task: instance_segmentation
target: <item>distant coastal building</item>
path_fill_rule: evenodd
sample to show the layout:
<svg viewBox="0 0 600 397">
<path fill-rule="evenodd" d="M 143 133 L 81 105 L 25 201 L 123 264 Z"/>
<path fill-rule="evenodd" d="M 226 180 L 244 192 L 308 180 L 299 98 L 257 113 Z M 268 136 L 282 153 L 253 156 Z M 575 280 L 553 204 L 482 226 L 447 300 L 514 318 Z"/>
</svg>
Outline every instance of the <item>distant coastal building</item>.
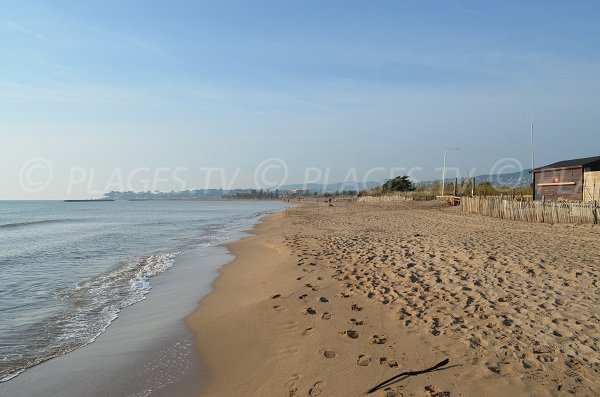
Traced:
<svg viewBox="0 0 600 397">
<path fill-rule="evenodd" d="M 546 200 L 555 201 L 559 200 L 576 201 L 600 201 L 600 156 L 561 161 L 538 168 L 533 170 L 534 200 Z"/>
<path fill-rule="evenodd" d="M 291 192 L 292 195 L 297 196 L 308 196 L 309 194 L 309 189 L 292 189 Z"/>
</svg>

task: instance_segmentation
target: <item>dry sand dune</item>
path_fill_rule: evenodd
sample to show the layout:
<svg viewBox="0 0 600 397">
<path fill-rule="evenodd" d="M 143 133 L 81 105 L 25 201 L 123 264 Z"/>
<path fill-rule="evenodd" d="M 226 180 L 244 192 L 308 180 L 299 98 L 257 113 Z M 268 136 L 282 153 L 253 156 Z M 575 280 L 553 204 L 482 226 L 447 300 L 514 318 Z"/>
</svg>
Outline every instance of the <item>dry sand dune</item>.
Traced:
<svg viewBox="0 0 600 397">
<path fill-rule="evenodd" d="M 600 389 L 599 316 L 600 228 L 591 226 L 556 226 L 513 222 L 460 213 L 435 203 L 410 202 L 377 204 L 341 203 L 333 207 L 304 205 L 270 217 L 257 231 L 257 236 L 233 244 L 231 248 L 238 259 L 224 269 L 215 289 L 189 321 L 197 336 L 199 348 L 209 374 L 203 396 L 362 396 L 374 385 L 404 371 L 425 369 L 447 358 L 451 362 L 440 370 L 403 378 L 372 393 L 379 396 L 492 396 L 599 395 Z"/>
</svg>

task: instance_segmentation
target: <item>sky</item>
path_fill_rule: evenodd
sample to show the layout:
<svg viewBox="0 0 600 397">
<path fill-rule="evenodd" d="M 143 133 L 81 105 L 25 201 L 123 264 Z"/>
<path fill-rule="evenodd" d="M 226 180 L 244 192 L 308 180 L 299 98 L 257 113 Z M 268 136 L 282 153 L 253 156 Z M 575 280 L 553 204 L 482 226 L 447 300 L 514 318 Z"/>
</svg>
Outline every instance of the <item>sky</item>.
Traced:
<svg viewBox="0 0 600 397">
<path fill-rule="evenodd" d="M 415 181 L 441 178 L 445 150 L 449 177 L 514 171 L 531 166 L 530 122 L 534 122 L 536 166 L 571 158 L 600 155 L 600 96 L 600 1 L 350 1 L 59 1 L 3 1 L 0 10 L 0 199 L 51 199 L 97 197 L 110 190 L 181 190 L 199 188 L 273 187 L 289 183 L 384 179 L 408 173 Z"/>
</svg>

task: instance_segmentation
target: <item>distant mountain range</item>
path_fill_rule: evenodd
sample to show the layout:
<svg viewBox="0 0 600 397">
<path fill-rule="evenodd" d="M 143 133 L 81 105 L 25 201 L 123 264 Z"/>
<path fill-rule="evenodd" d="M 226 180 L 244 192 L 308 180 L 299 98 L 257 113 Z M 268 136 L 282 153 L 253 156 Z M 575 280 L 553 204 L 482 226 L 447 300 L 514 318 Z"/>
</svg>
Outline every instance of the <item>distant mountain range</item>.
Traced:
<svg viewBox="0 0 600 397">
<path fill-rule="evenodd" d="M 507 187 L 511 188 L 522 187 L 527 187 L 532 183 L 530 169 L 527 169 L 520 172 L 509 173 L 505 174 L 487 175 L 481 175 L 475 177 L 476 183 L 489 182 L 496 187 Z"/>
<path fill-rule="evenodd" d="M 287 191 L 308 189 L 311 192 L 333 193 L 344 190 L 362 190 L 375 188 L 385 183 L 388 179 L 382 179 L 366 182 L 349 182 L 330 184 L 325 185 L 313 183 L 309 184 L 291 184 L 280 187 L 279 192 Z M 494 187 L 507 187 L 512 188 L 529 186 L 531 182 L 531 177 L 530 170 L 527 169 L 520 172 L 509 173 L 505 174 L 487 175 L 479 175 L 474 177 L 476 183 L 490 182 Z M 428 186 L 436 183 L 440 183 L 442 179 L 421 182 L 416 185 Z M 446 183 L 453 183 L 455 178 L 446 178 Z M 459 178 L 459 181 L 464 181 L 468 178 Z"/>
<path fill-rule="evenodd" d="M 276 190 L 236 189 L 232 190 L 212 189 L 189 190 L 176 192 L 121 192 L 115 191 L 105 194 L 103 198 L 117 200 L 214 200 L 226 197 L 257 198 L 276 198 L 276 194 L 282 195 L 297 190 L 307 190 L 311 193 L 334 193 L 344 191 L 357 191 L 375 188 L 388 180 L 374 180 L 366 182 L 343 182 L 324 185 L 315 183 L 303 184 L 290 184 L 282 186 Z M 531 182 L 530 169 L 519 172 L 493 175 L 480 175 L 474 177 L 477 184 L 489 181 L 492 185 L 512 188 L 529 186 Z M 422 182 L 416 185 L 431 185 L 435 183 L 440 183 L 440 180 Z M 447 178 L 445 183 L 453 183 L 454 178 Z M 463 182 L 467 178 L 458 178 Z"/>
</svg>

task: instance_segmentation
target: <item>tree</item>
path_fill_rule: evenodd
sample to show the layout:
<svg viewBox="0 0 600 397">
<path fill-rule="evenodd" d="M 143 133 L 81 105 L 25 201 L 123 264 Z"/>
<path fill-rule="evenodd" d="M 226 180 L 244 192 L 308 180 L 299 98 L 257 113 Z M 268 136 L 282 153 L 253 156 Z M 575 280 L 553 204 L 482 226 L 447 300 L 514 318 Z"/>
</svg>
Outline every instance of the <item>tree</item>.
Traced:
<svg viewBox="0 0 600 397">
<path fill-rule="evenodd" d="M 382 185 L 382 190 L 385 192 L 397 192 L 414 191 L 415 189 L 413 184 L 410 180 L 408 176 L 399 176 L 387 181 L 387 182 Z"/>
</svg>

